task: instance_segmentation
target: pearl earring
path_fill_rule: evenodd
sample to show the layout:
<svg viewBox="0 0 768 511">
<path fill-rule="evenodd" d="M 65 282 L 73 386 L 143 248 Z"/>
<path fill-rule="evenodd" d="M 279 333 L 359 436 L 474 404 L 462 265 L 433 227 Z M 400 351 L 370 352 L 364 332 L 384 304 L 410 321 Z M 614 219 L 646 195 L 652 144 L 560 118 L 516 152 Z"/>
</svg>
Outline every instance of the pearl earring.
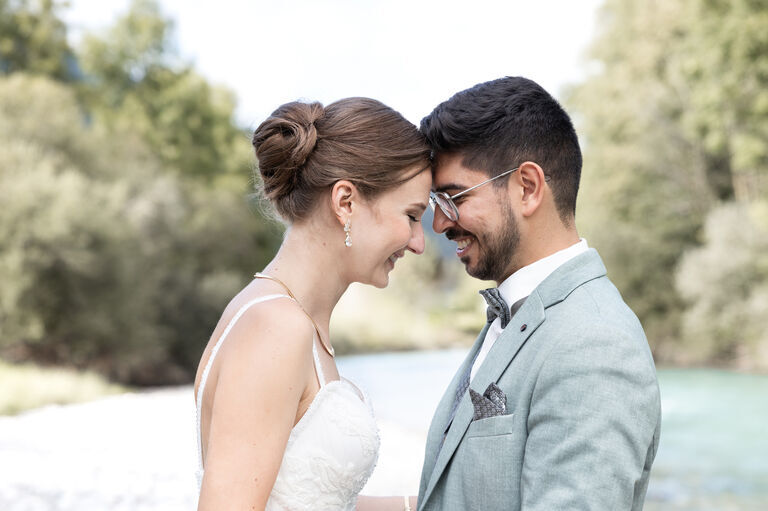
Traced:
<svg viewBox="0 0 768 511">
<path fill-rule="evenodd" d="M 344 226 L 344 231 L 346 235 L 345 238 L 345 242 L 344 242 L 346 247 L 351 247 L 352 243 L 351 242 L 350 232 L 351 228 L 351 221 L 348 217 Z"/>
</svg>

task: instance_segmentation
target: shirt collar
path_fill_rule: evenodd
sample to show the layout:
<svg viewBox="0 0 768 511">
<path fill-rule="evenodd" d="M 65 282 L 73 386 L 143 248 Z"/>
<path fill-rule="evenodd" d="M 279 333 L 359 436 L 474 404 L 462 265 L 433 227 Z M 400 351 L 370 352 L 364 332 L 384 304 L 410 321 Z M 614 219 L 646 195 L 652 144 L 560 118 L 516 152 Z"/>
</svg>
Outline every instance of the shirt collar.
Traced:
<svg viewBox="0 0 768 511">
<path fill-rule="evenodd" d="M 518 270 L 502 282 L 498 287 L 500 293 L 510 307 L 519 300 L 528 296 L 552 273 L 564 263 L 589 249 L 586 239 L 581 238 L 579 242 L 567 248 L 545 257 Z"/>
</svg>

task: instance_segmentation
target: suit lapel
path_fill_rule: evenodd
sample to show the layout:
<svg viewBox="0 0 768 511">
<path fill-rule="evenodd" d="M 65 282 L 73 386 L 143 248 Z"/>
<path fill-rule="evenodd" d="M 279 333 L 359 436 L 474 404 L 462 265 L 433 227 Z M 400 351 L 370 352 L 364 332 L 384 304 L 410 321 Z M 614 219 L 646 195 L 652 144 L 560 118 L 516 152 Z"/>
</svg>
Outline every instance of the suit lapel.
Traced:
<svg viewBox="0 0 768 511">
<path fill-rule="evenodd" d="M 481 347 L 489 325 L 487 323 L 476 339 L 463 362 L 451 381 L 439 403 L 432 420 L 426 441 L 425 458 L 422 474 L 421 486 L 423 490 L 433 471 L 438 454 L 441 449 L 443 435 L 448 422 L 455 396 L 461 377 L 472 363 Z M 457 417 L 459 412 L 457 408 Z"/>
<path fill-rule="evenodd" d="M 545 307 L 539 295 L 535 290 L 525 301 L 517 313 L 500 335 L 489 352 L 484 362 L 478 370 L 472 382 L 470 387 L 482 394 L 490 383 L 497 383 L 501 376 L 515 357 L 519 351 L 545 319 Z"/>
<path fill-rule="evenodd" d="M 501 375 L 523 345 L 544 319 L 544 308 L 538 296 L 535 292 L 528 298 L 496 341 L 469 386 L 478 393 L 483 394 L 489 384 L 498 380 Z M 426 502 L 433 489 L 458 446 L 472 420 L 474 413 L 474 408 L 467 392 L 461 400 L 455 416 L 442 448 L 438 451 L 422 501 Z M 520 328 L 521 324 L 526 324 L 526 328 L 521 333 Z M 434 423 L 429 436 L 434 433 Z M 454 392 L 456 388 L 454 384 L 451 388 Z M 443 428 L 447 425 L 444 420 Z M 433 438 L 428 438 L 429 443 Z"/>
</svg>

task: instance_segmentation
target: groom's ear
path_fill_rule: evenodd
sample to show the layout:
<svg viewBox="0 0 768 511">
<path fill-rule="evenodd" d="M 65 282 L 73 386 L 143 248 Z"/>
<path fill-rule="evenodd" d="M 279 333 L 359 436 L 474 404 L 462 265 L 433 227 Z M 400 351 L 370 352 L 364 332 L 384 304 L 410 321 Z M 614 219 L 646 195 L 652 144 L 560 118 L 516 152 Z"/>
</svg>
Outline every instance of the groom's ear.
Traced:
<svg viewBox="0 0 768 511">
<path fill-rule="evenodd" d="M 341 225 L 344 225 L 348 218 L 352 215 L 353 205 L 359 201 L 359 192 L 356 187 L 352 182 L 345 180 L 340 180 L 333 185 L 330 198 L 332 211 Z"/>
<path fill-rule="evenodd" d="M 527 161 L 521 164 L 517 172 L 516 181 L 519 186 L 518 191 L 520 194 L 521 214 L 526 217 L 533 215 L 544 200 L 546 177 L 541 167 L 533 162 Z"/>
</svg>

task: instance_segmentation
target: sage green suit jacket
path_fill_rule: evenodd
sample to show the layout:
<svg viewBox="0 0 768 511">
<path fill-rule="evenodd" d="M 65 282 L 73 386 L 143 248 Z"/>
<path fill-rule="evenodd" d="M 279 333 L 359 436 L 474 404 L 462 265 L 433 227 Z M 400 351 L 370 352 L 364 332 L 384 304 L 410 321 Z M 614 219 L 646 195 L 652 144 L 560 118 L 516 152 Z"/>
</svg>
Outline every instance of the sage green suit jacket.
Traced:
<svg viewBox="0 0 768 511">
<path fill-rule="evenodd" d="M 603 263 L 594 248 L 563 264 L 533 291 L 499 337 L 469 385 L 481 395 L 492 381 L 506 394 L 508 414 L 474 421 L 469 393 L 464 394 L 443 444 L 443 439 L 459 379 L 480 349 L 487 327 L 480 334 L 440 401 L 429 430 L 419 493 L 418 510 L 523 510 L 527 511 L 580 510 L 642 510 L 651 466 L 657 450 L 660 430 L 660 397 L 654 363 L 642 327 L 607 276 Z"/>
</svg>

